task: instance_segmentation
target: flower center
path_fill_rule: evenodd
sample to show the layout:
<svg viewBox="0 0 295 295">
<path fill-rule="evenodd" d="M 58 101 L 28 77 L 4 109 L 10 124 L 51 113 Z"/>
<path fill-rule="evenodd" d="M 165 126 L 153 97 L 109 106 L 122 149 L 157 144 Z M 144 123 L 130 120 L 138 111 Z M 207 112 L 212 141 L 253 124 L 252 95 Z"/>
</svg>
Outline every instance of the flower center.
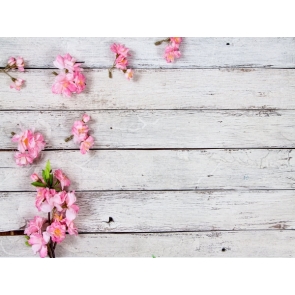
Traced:
<svg viewBox="0 0 295 295">
<path fill-rule="evenodd" d="M 61 233 L 62 235 L 60 228 L 59 230 L 58 228 L 54 230 L 54 235 L 58 237 L 61 237 Z"/>
</svg>

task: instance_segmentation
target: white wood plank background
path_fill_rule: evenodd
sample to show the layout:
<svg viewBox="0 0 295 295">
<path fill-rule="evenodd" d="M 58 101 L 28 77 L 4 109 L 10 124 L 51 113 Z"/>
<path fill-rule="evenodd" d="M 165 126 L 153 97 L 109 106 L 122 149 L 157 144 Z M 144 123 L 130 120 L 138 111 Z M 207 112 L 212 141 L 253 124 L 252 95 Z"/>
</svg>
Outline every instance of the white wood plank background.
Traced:
<svg viewBox="0 0 295 295">
<path fill-rule="evenodd" d="M 276 257 L 294 257 L 295 202 L 294 198 L 295 176 L 294 148 L 295 88 L 295 38 L 185 38 L 181 48 L 183 56 L 174 63 L 168 65 L 163 58 L 164 45 L 156 47 L 153 43 L 162 38 L 0 38 L 0 68 L 10 56 L 24 56 L 28 68 L 25 73 L 14 73 L 27 81 L 25 88 L 18 92 L 9 88 L 10 80 L 0 73 L 0 257 L 33 257 L 31 249 L 24 246 L 24 236 L 2 236 L 3 232 L 19 234 L 26 221 L 38 213 L 34 206 L 34 189 L 30 184 L 30 175 L 34 172 L 39 173 L 49 158 L 54 168 L 62 168 L 72 181 L 71 188 L 77 191 L 78 203 L 81 208 L 77 221 L 80 236 L 67 238 L 57 249 L 57 256 L 148 257 Z M 87 85 L 85 93 L 66 98 L 51 93 L 53 61 L 57 55 L 68 52 L 84 63 Z M 11 141 L 11 132 L 17 132 L 22 128 L 33 128 L 45 134 L 47 144 L 46 149 L 34 165 L 24 168 L 17 167 L 13 158 L 16 147 Z M 95 148 L 83 157 L 73 142 L 64 143 L 64 138 L 70 135 L 71 126 L 86 110 L 91 116 L 90 128 L 95 139 Z M 112 64 L 114 56 L 109 47 L 112 42 L 120 42 L 131 48 L 131 66 L 136 69 L 134 81 L 128 82 L 120 72 L 115 72 L 113 80 L 108 78 L 107 69 Z M 115 222 L 106 223 L 111 216 Z"/>
</svg>

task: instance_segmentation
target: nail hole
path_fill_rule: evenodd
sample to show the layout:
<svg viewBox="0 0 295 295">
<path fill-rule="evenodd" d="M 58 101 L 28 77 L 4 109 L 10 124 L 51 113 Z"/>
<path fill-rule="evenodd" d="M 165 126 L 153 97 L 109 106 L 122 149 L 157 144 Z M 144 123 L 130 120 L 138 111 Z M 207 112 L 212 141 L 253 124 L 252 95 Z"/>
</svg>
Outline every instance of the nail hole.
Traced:
<svg viewBox="0 0 295 295">
<path fill-rule="evenodd" d="M 222 252 L 225 252 L 227 250 L 224 248 L 222 248 Z"/>
<path fill-rule="evenodd" d="M 230 43 L 226 43 L 226 45 L 230 45 Z"/>
<path fill-rule="evenodd" d="M 113 129 L 111 126 L 110 129 Z"/>
</svg>

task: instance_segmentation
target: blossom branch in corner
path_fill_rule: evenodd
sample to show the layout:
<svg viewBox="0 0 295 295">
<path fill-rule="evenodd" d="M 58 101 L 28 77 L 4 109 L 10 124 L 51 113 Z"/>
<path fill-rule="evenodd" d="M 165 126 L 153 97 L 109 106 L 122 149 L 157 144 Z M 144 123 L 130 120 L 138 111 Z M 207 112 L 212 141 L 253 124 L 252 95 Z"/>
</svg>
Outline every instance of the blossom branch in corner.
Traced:
<svg viewBox="0 0 295 295">
<path fill-rule="evenodd" d="M 0 73 L 1 72 L 7 75 L 12 81 L 12 85 L 11 83 L 10 88 L 13 88 L 19 91 L 23 85 L 25 81 L 25 80 L 18 78 L 13 77 L 9 72 L 16 69 L 21 72 L 24 72 L 24 59 L 21 57 L 13 58 L 15 57 L 10 57 L 4 69 L 0 69 Z"/>
</svg>

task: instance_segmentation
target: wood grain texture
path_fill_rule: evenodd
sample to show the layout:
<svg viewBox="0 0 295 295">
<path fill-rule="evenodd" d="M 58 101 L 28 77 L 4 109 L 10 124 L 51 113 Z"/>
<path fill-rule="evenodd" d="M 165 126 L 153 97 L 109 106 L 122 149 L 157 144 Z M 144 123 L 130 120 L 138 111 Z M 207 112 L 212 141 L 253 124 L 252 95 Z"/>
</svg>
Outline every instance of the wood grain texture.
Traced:
<svg viewBox="0 0 295 295">
<path fill-rule="evenodd" d="M 62 54 L 69 53 L 79 61 L 84 61 L 86 67 L 97 68 L 108 68 L 112 65 L 115 55 L 110 49 L 110 45 L 115 42 L 125 44 L 131 51 L 130 66 L 134 68 L 169 68 L 173 67 L 182 68 L 238 67 L 258 67 L 281 68 L 294 68 L 295 51 L 294 53 L 295 42 L 294 38 L 200 38 L 184 38 L 180 48 L 182 53 L 181 58 L 174 63 L 168 64 L 163 57 L 166 44 L 155 46 L 154 42 L 168 37 L 160 38 L 47 38 L 0 38 L 1 49 L 0 60 L 0 64 L 5 64 L 10 56 L 22 56 L 31 68 L 53 68 L 53 61 L 58 54 Z"/>
<path fill-rule="evenodd" d="M 295 135 L 294 131 L 295 119 L 295 111 L 188 111 L 187 110 L 160 111 L 91 111 L 87 112 L 93 119 L 88 123 L 91 131 L 91 135 L 95 138 L 95 144 L 93 148 L 115 149 L 120 148 L 249 148 L 295 148 Z M 34 128 L 45 136 L 47 149 L 79 149 L 79 145 L 72 141 L 66 143 L 65 139 L 70 135 L 74 121 L 81 120 L 83 112 L 79 111 L 33 112 L 6 111 L 1 113 L 0 122 L 0 149 L 16 149 L 18 144 L 11 142 L 11 132 L 21 132 L 20 127 L 27 128 Z"/>
<path fill-rule="evenodd" d="M 155 232 L 225 230 L 253 230 L 264 229 L 268 230 L 287 229 L 295 229 L 295 218 L 294 214 L 295 206 L 295 201 L 294 191 L 217 191 L 175 192 L 171 191 L 167 192 L 77 192 L 77 204 L 81 207 L 75 223 L 80 232 Z M 18 230 L 26 226 L 26 220 L 31 220 L 35 215 L 47 217 L 44 213 L 38 212 L 34 205 L 36 193 L 27 193 L 0 193 L 0 204 L 1 212 L 0 219 L 0 231 Z M 113 218 L 114 222 L 107 223 L 109 216 Z"/>
<path fill-rule="evenodd" d="M 84 156 L 78 151 L 50 151 L 41 153 L 41 159 L 31 166 L 20 168 L 14 163 L 13 152 L 0 152 L 0 191 L 31 191 L 35 190 L 30 184 L 30 175 L 35 172 L 40 174 L 47 160 L 51 161 L 53 169 L 61 168 L 72 181 L 72 189 L 77 190 L 186 190 L 209 189 L 293 189 L 295 185 L 294 171 L 295 165 L 294 150 L 259 150 L 255 150 L 111 150 L 91 151 Z"/>
<path fill-rule="evenodd" d="M 127 81 L 123 74 L 119 72 L 115 72 L 112 79 L 108 78 L 107 70 L 88 70 L 84 72 L 87 84 L 85 91 L 68 99 L 52 93 L 51 88 L 54 81 L 52 70 L 29 70 L 25 73 L 15 73 L 15 76 L 26 80 L 24 88 L 20 92 L 9 88 L 11 80 L 5 75 L 0 75 L 0 110 L 86 110 L 105 109 L 236 109 L 295 109 L 294 91 L 295 87 L 295 70 L 291 69 L 262 69 L 244 68 L 238 69 L 227 68 L 217 69 L 193 70 L 189 69 L 143 70 L 136 70 L 134 81 Z"/>
<path fill-rule="evenodd" d="M 59 244 L 56 249 L 56 257 L 145 257 L 152 258 L 153 254 L 156 258 L 165 257 L 295 257 L 295 235 L 294 231 L 233 231 L 225 232 L 215 231 L 213 232 L 189 233 L 125 234 L 87 234 L 75 236 L 67 236 L 63 243 Z M 1 237 L 0 242 L 0 257 L 38 257 L 33 254 L 32 249 L 24 244 L 25 240 L 24 236 L 17 236 L 13 237 Z"/>
</svg>

